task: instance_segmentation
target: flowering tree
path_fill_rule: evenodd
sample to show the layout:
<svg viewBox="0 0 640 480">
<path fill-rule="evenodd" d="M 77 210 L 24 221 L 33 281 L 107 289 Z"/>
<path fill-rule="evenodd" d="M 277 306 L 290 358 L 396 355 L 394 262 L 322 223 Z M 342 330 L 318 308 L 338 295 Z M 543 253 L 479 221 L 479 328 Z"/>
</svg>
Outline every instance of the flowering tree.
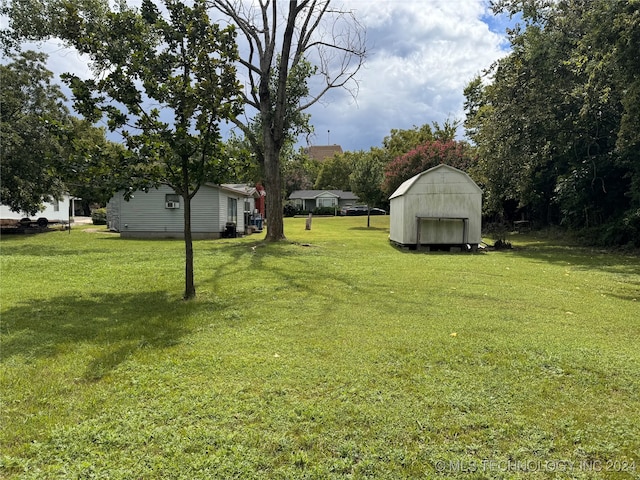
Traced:
<svg viewBox="0 0 640 480">
<path fill-rule="evenodd" d="M 465 171 L 469 170 L 475 162 L 475 158 L 472 149 L 466 142 L 454 141 L 443 141 L 438 140 L 428 142 L 396 158 L 386 166 L 384 174 L 383 191 L 389 196 L 406 180 L 421 172 L 440 164 L 446 164 Z"/>
</svg>

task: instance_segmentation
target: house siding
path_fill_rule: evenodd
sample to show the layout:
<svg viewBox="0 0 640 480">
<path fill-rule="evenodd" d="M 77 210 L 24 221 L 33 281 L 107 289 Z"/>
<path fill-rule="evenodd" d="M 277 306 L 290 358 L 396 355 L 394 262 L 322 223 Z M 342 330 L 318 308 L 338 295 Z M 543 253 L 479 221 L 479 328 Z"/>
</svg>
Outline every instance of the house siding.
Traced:
<svg viewBox="0 0 640 480">
<path fill-rule="evenodd" d="M 107 213 L 109 228 L 120 233 L 123 238 L 184 238 L 184 200 L 180 196 L 180 207 L 175 209 L 169 209 L 165 207 L 166 195 L 175 193 L 172 189 L 165 185 L 147 192 L 136 192 L 128 202 L 124 198 L 124 192 L 119 192 L 108 202 Z M 217 186 L 203 185 L 191 201 L 191 229 L 193 239 L 219 238 L 227 223 L 227 198 L 235 198 L 237 202 L 237 232 L 244 232 L 244 201 L 246 197 L 221 188 Z"/>
</svg>

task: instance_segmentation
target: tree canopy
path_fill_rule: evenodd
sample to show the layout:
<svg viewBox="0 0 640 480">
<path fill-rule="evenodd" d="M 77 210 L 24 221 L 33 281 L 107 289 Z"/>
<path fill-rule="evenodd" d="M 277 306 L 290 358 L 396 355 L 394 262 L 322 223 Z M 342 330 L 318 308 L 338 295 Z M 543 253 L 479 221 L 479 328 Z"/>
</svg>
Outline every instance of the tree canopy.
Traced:
<svg viewBox="0 0 640 480">
<path fill-rule="evenodd" d="M 137 10 L 121 5 L 119 10 L 106 13 L 100 22 L 88 21 L 74 5 L 68 3 L 63 35 L 76 49 L 92 58 L 95 78 L 83 80 L 70 73 L 64 77 L 73 90 L 76 109 L 92 122 L 106 116 L 110 130 L 122 133 L 127 151 L 120 164 L 128 179 L 130 192 L 166 184 L 182 197 L 184 208 L 184 231 L 186 255 L 185 299 L 195 296 L 191 231 L 191 200 L 204 182 L 218 180 L 227 169 L 227 159 L 223 157 L 219 122 L 233 118 L 238 112 L 240 87 L 236 79 L 237 52 L 233 27 L 222 28 L 209 20 L 205 1 L 195 1 L 192 8 L 173 0 L 164 1 L 165 15 L 149 0 L 143 0 L 141 8 Z"/>
<path fill-rule="evenodd" d="M 372 207 L 380 206 L 385 203 L 385 196 L 381 188 L 384 171 L 384 160 L 381 149 L 373 148 L 368 152 L 357 152 L 353 164 L 353 170 L 349 177 L 351 189 L 358 197 L 360 202 L 368 205 L 367 226 L 370 227 L 370 212 Z"/>
<path fill-rule="evenodd" d="M 640 93 L 640 5 L 637 1 L 569 0 L 558 2 L 503 0 L 495 3 L 495 9 L 522 16 L 522 23 L 510 33 L 512 52 L 490 68 L 484 77 L 473 80 L 465 89 L 467 118 L 465 124 L 467 134 L 477 146 L 479 157 L 479 174 L 485 190 L 485 199 L 489 212 L 507 218 L 523 215 L 540 225 L 561 224 L 573 229 L 587 232 L 593 240 L 608 244 L 640 243 Z"/>
<path fill-rule="evenodd" d="M 406 180 L 419 173 L 443 163 L 468 172 L 475 165 L 475 156 L 472 148 L 465 142 L 451 140 L 447 141 L 435 140 L 423 144 L 398 157 L 386 165 L 384 172 L 384 180 L 382 188 L 388 197 Z"/>
<path fill-rule="evenodd" d="M 348 191 L 351 189 L 349 177 L 353 171 L 354 163 L 357 153 L 351 152 L 338 153 L 333 156 L 322 161 L 320 169 L 314 185 L 314 189 L 341 190 Z"/>
<path fill-rule="evenodd" d="M 68 126 L 70 119 L 69 112 L 64 103 L 66 99 L 58 86 L 52 83 L 53 74 L 45 67 L 46 58 L 44 54 L 30 51 L 8 57 L 11 61 L 0 67 L 0 144 L 2 151 L 0 167 L 0 192 L 1 202 L 17 212 L 23 211 L 33 216 L 41 207 L 44 202 L 49 201 L 54 197 L 58 198 L 66 191 L 61 172 L 64 156 L 64 148 L 60 141 L 60 133 Z"/>
</svg>

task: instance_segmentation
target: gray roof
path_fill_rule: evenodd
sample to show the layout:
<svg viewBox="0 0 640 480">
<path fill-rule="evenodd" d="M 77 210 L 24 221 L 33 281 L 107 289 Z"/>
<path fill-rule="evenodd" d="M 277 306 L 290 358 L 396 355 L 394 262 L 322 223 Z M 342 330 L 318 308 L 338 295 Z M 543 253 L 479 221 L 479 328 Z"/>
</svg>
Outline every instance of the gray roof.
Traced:
<svg viewBox="0 0 640 480">
<path fill-rule="evenodd" d="M 345 200 L 358 200 L 358 197 L 354 193 L 349 191 L 335 190 L 298 190 L 293 192 L 289 195 L 289 199 L 313 199 L 325 193 L 328 193 L 340 199 Z"/>
</svg>

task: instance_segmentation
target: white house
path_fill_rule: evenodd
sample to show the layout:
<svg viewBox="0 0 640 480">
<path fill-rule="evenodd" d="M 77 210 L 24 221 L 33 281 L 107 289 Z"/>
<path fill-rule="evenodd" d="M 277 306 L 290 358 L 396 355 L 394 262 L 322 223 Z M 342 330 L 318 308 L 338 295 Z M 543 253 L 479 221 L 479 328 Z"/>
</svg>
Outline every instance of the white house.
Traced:
<svg viewBox="0 0 640 480">
<path fill-rule="evenodd" d="M 50 202 L 45 202 L 40 210 L 34 215 L 30 215 L 25 212 L 12 212 L 9 207 L 5 205 L 0 205 L 0 218 L 3 222 L 13 220 L 18 221 L 24 218 L 28 218 L 35 222 L 41 219 L 46 219 L 46 222 L 40 221 L 45 225 L 49 223 L 65 223 L 69 221 L 71 208 L 74 198 L 65 193 L 60 199 L 54 199 Z"/>
<path fill-rule="evenodd" d="M 107 223 L 110 230 L 120 233 L 122 238 L 184 238 L 184 208 L 182 197 L 166 185 L 146 192 L 140 191 L 134 193 L 130 200 L 125 200 L 123 190 L 110 199 L 107 205 Z M 194 239 L 221 238 L 231 230 L 244 233 L 248 217 L 247 212 L 254 212 L 255 200 L 259 194 L 255 188 L 242 185 L 225 185 L 203 184 L 191 201 L 191 231 Z"/>
<path fill-rule="evenodd" d="M 450 166 L 442 164 L 407 179 L 390 197 L 390 240 L 396 244 L 408 246 L 456 246 L 476 248 L 481 241 L 481 226 L 482 192 L 478 186 L 465 172 Z"/>
</svg>

